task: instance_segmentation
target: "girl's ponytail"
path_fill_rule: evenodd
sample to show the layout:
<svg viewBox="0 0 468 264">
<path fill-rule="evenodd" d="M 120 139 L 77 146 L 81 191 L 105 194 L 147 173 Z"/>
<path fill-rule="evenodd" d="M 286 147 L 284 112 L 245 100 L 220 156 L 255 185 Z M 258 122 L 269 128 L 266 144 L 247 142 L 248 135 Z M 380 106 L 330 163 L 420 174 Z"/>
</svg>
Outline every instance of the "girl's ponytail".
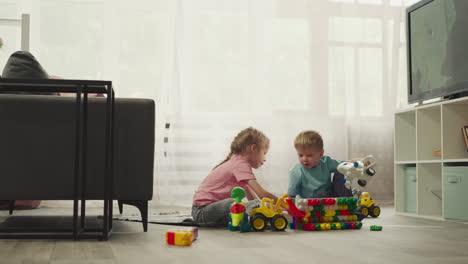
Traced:
<svg viewBox="0 0 468 264">
<path fill-rule="evenodd" d="M 232 154 L 231 152 L 226 158 L 225 160 L 224 160 L 213 168 L 212 170 L 216 169 L 218 167 L 229 160 L 231 158 Z"/>
</svg>

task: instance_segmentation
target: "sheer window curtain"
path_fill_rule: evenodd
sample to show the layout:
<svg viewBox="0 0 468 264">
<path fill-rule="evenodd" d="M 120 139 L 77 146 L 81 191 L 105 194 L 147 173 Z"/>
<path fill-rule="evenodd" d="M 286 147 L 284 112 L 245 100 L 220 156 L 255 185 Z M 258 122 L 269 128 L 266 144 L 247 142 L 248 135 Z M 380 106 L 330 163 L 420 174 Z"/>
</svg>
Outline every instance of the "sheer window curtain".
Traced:
<svg viewBox="0 0 468 264">
<path fill-rule="evenodd" d="M 393 199 L 393 111 L 406 103 L 406 77 L 404 19 L 404 7 L 416 1 L 390 0 L 257 0 L 175 0 L 140 1 L 136 4 L 128 1 L 94 0 L 81 1 L 65 0 L 0 0 L 0 10 L 11 14 L 24 12 L 31 13 L 31 49 L 50 73 L 68 78 L 107 79 L 113 80 L 118 97 L 152 97 L 157 104 L 154 200 L 158 203 L 191 206 L 193 193 L 210 170 L 228 155 L 230 140 L 243 128 L 253 126 L 263 131 L 272 141 L 266 164 L 254 173 L 265 188 L 277 194 L 287 193 L 287 172 L 297 161 L 292 141 L 298 132 L 305 129 L 316 129 L 324 136 L 326 154 L 338 159 L 347 159 L 372 153 L 377 159 L 377 177 L 366 189 L 377 199 Z"/>
<path fill-rule="evenodd" d="M 338 159 L 347 159 L 372 154 L 377 158 L 377 178 L 365 188 L 377 199 L 393 200 L 393 111 L 406 102 L 406 67 L 404 17 L 404 7 L 414 2 L 392 1 L 327 1 L 323 0 L 285 1 L 180 1 L 176 6 L 175 33 L 175 83 L 171 100 L 172 110 L 165 113 L 164 120 L 171 126 L 162 132 L 162 153 L 158 156 L 159 166 L 157 195 L 160 202 L 188 205 L 197 186 L 215 165 L 227 155 L 230 141 L 239 130 L 248 126 L 254 126 L 265 132 L 272 142 L 266 165 L 255 172 L 262 185 L 276 194 L 287 193 L 287 171 L 297 162 L 292 142 L 296 134 L 303 129 L 316 129 L 324 136 L 326 154 Z"/>
</svg>

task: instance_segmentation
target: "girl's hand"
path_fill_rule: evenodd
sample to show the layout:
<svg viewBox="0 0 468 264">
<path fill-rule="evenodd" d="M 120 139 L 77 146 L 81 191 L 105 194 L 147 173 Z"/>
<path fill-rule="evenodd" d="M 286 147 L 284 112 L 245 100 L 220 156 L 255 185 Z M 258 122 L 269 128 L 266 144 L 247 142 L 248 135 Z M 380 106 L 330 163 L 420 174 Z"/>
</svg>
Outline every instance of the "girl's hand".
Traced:
<svg viewBox="0 0 468 264">
<path fill-rule="evenodd" d="M 255 180 L 249 180 L 248 183 L 249 187 L 254 191 L 257 196 L 261 199 L 265 197 L 272 199 L 276 202 L 276 201 L 278 198 L 274 195 L 267 191 Z"/>
</svg>

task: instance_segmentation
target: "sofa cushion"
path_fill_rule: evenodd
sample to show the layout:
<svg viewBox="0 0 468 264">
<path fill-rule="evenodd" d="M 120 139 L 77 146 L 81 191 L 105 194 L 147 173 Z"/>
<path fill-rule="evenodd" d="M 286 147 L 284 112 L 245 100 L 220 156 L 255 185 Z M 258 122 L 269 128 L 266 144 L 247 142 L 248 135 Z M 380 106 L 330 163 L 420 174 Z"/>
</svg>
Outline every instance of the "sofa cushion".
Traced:
<svg viewBox="0 0 468 264">
<path fill-rule="evenodd" d="M 3 69 L 2 76 L 3 78 L 18 79 L 49 79 L 49 75 L 37 60 L 30 52 L 24 51 L 17 51 L 12 54 L 7 61 Z M 39 92 L 35 92 L 34 94 L 47 95 L 56 95 L 56 93 Z M 13 92 L 19 94 L 25 93 L 27 94 L 31 94 L 31 92 Z"/>
<path fill-rule="evenodd" d="M 47 79 L 50 77 L 45 70 L 37 60 L 30 52 L 24 51 L 17 51 L 12 54 L 9 58 L 4 67 L 2 74 L 3 78 L 26 79 Z"/>
</svg>

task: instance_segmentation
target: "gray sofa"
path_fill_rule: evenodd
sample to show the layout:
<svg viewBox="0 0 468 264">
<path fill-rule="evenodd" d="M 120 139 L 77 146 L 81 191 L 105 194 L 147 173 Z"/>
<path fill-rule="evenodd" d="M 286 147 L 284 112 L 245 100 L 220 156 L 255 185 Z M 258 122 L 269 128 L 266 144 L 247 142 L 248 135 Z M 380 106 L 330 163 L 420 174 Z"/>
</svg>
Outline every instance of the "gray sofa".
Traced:
<svg viewBox="0 0 468 264">
<path fill-rule="evenodd" d="M 43 95 L 0 94 L 0 200 L 73 200 L 73 185 L 75 153 L 75 98 Z M 120 210 L 123 204 L 135 205 L 141 210 L 144 231 L 147 230 L 148 201 L 152 199 L 153 187 L 155 110 L 154 101 L 149 99 L 133 99 L 115 98 L 114 138 L 113 199 L 118 201 Z M 84 200 L 104 200 L 105 142 L 105 98 L 89 98 L 88 139 L 87 146 L 88 151 L 86 176 L 86 191 Z"/>
</svg>

